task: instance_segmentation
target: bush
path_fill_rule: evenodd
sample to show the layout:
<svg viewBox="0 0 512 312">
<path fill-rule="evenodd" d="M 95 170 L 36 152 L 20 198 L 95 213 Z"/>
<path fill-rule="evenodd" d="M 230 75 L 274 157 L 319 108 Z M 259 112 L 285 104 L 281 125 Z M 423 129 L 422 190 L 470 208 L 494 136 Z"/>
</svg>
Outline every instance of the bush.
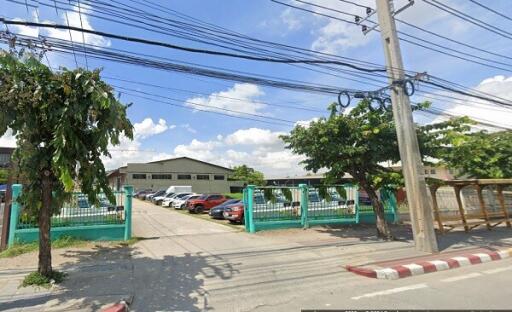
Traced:
<svg viewBox="0 0 512 312">
<path fill-rule="evenodd" d="M 65 279 L 66 275 L 65 273 L 57 271 L 52 271 L 51 275 L 48 277 L 42 275 L 38 272 L 33 272 L 26 276 L 22 282 L 20 286 L 21 287 L 33 286 L 37 286 L 46 288 L 50 288 L 54 284 L 59 284 Z"/>
</svg>

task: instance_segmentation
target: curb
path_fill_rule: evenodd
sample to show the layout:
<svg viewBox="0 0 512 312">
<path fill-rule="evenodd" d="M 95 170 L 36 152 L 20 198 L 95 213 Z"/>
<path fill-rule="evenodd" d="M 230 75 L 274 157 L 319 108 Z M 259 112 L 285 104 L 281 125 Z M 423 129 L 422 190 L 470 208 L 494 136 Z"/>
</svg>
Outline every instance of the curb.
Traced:
<svg viewBox="0 0 512 312">
<path fill-rule="evenodd" d="M 347 271 L 370 278 L 385 279 L 393 280 L 406 277 L 413 276 L 456 268 L 470 265 L 499 260 L 512 257 L 512 248 L 503 250 L 484 252 L 454 257 L 442 260 L 419 261 L 414 263 L 399 265 L 378 269 L 373 269 L 348 265 L 345 267 Z"/>
</svg>

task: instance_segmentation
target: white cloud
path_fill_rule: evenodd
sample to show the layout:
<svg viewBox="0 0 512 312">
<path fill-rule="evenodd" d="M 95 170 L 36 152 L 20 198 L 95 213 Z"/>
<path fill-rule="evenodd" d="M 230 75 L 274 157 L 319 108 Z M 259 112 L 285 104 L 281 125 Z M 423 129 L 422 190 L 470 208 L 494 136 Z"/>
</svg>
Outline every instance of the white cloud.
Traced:
<svg viewBox="0 0 512 312">
<path fill-rule="evenodd" d="M 281 13 L 280 17 L 282 22 L 287 26 L 288 30 L 293 31 L 298 30 L 302 28 L 302 22 L 293 12 L 291 8 L 287 8 Z"/>
<path fill-rule="evenodd" d="M 49 28 L 43 28 L 14 25 L 16 32 L 24 35 L 37 37 L 39 34 L 60 39 L 67 40 L 71 38 L 73 42 L 80 43 L 84 43 L 103 47 L 107 47 L 111 45 L 111 41 L 101 36 L 87 33 L 83 33 L 79 31 L 71 30 L 72 31 Z M 66 25 L 69 23 L 69 26 L 81 28 L 89 30 L 94 30 L 89 20 L 89 16 L 85 14 L 90 12 L 89 6 L 81 3 L 80 12 L 78 6 L 73 6 L 73 12 L 63 13 L 60 15 L 61 19 L 60 23 Z M 32 19 L 38 23 L 38 16 L 35 10 L 32 13 Z M 55 22 L 46 20 L 42 23 L 53 23 Z M 22 20 L 18 18 L 17 20 Z"/>
<path fill-rule="evenodd" d="M 197 132 L 197 130 L 195 129 L 187 123 L 188 124 L 181 124 L 180 127 L 183 128 L 189 132 L 193 134 L 196 134 Z"/>
<path fill-rule="evenodd" d="M 190 107 L 200 110 L 216 111 L 232 115 L 242 115 L 239 113 L 249 113 L 253 114 L 257 113 L 267 105 L 255 101 L 256 98 L 265 94 L 257 85 L 246 83 L 236 83 L 234 86 L 226 91 L 217 92 L 213 93 L 207 97 L 197 97 L 188 99 L 185 104 Z"/>
<path fill-rule="evenodd" d="M 168 125 L 164 119 L 159 119 L 157 123 L 150 118 L 146 118 L 142 121 L 134 124 L 134 137 L 133 141 L 124 136 L 120 137 L 120 144 L 115 146 L 109 146 L 109 150 L 113 158 L 102 158 L 104 164 L 107 169 L 113 169 L 125 165 L 129 162 L 146 162 L 161 159 L 168 158 L 172 156 L 171 154 L 163 153 L 155 153 L 154 151 L 141 149 L 143 140 L 155 135 L 157 135 L 176 127 L 175 125 Z"/>
<path fill-rule="evenodd" d="M 444 111 L 449 114 L 459 116 L 467 116 L 476 120 L 489 123 L 497 126 L 512 127 L 512 109 L 491 104 L 488 102 L 474 98 L 462 96 L 457 96 L 463 100 L 455 100 L 450 103 L 439 105 L 437 101 L 433 101 L 433 106 Z M 512 102 L 512 76 L 508 78 L 502 75 L 485 79 L 477 86 L 474 89 L 499 97 Z M 446 119 L 446 117 L 439 116 L 431 121 L 438 122 Z"/>
<path fill-rule="evenodd" d="M 301 126 L 305 128 L 308 128 L 312 122 L 316 122 L 320 119 L 318 117 L 314 117 L 314 118 L 307 120 L 298 120 L 295 124 L 295 126 Z"/>
<path fill-rule="evenodd" d="M 16 147 L 16 139 L 13 135 L 11 130 L 9 128 L 4 135 L 0 137 L 0 147 Z"/>
<path fill-rule="evenodd" d="M 151 118 L 145 118 L 142 122 L 134 124 L 134 133 L 136 137 L 142 139 L 158 134 L 163 133 L 169 129 L 173 129 L 177 126 L 173 125 L 168 126 L 166 120 L 160 118 L 156 124 Z"/>
<path fill-rule="evenodd" d="M 244 164 L 263 172 L 267 176 L 271 177 L 282 176 L 291 176 L 306 173 L 298 163 L 304 158 L 293 154 L 290 150 L 285 149 L 284 144 L 279 138 L 282 132 L 276 132 L 268 129 L 252 128 L 247 129 L 241 129 L 225 136 L 219 135 L 214 139 L 209 141 L 202 141 L 194 139 L 189 143 L 176 146 L 174 150 L 173 157 L 186 156 L 228 167 Z"/>
<path fill-rule="evenodd" d="M 225 142 L 229 145 L 273 145 L 281 143 L 280 135 L 285 134 L 284 132 L 273 132 L 267 129 L 253 128 L 247 129 L 241 129 L 231 134 L 226 137 Z"/>
</svg>

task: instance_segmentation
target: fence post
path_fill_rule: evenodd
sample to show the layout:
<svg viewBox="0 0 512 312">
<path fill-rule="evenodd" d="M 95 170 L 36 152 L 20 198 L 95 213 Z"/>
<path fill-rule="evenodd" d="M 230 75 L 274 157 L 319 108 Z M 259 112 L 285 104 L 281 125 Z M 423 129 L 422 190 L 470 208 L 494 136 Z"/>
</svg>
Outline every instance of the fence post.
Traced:
<svg viewBox="0 0 512 312">
<path fill-rule="evenodd" d="M 124 209 L 125 217 L 125 228 L 124 239 L 127 240 L 131 239 L 132 219 L 132 204 L 133 190 L 133 186 L 129 185 L 126 185 L 122 188 L 124 188 L 124 199 L 125 205 Z"/>
<path fill-rule="evenodd" d="M 22 185 L 20 184 L 13 184 L 12 187 L 12 199 L 10 219 L 9 232 L 8 243 L 8 247 L 12 247 L 15 241 L 15 231 L 17 227 L 19 221 L 20 205 L 18 202 L 18 199 L 21 194 L 22 189 Z"/>
<path fill-rule="evenodd" d="M 350 184 L 350 188 L 354 190 L 354 196 L 355 214 L 356 224 L 359 224 L 360 216 L 359 197 L 359 185 Z"/>
<path fill-rule="evenodd" d="M 246 224 L 246 231 L 248 230 L 249 233 L 255 233 L 256 229 L 255 230 L 254 217 L 254 195 L 255 185 L 249 185 L 246 187 L 247 193 L 246 191 L 247 201 L 247 216 L 246 220 L 248 224 Z M 245 212 L 244 214 L 244 219 L 245 217 Z"/>
<path fill-rule="evenodd" d="M 301 195 L 300 200 L 301 218 L 301 222 L 303 226 L 303 228 L 309 228 L 308 215 L 308 188 L 307 184 L 299 184 L 300 193 Z"/>
</svg>

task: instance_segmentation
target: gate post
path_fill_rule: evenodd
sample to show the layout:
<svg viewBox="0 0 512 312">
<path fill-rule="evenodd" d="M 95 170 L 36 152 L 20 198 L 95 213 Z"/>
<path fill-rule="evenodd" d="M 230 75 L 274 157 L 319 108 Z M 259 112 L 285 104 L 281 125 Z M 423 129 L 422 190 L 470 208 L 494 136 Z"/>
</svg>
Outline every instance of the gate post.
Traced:
<svg viewBox="0 0 512 312">
<path fill-rule="evenodd" d="M 247 191 L 247 219 L 248 225 L 246 225 L 246 231 L 247 229 L 249 233 L 255 233 L 256 229 L 255 230 L 254 217 L 254 195 L 255 185 L 248 185 L 246 189 Z M 244 213 L 244 217 L 245 219 L 245 215 Z"/>
<path fill-rule="evenodd" d="M 300 194 L 300 200 L 301 218 L 301 222 L 303 226 L 303 228 L 309 228 L 308 215 L 308 186 L 305 184 L 299 184 Z"/>
<path fill-rule="evenodd" d="M 129 185 L 126 185 L 122 188 L 124 188 L 125 205 L 124 209 L 125 217 L 125 228 L 124 239 L 127 240 L 131 239 L 132 221 L 132 204 L 133 190 L 133 186 Z"/>
<path fill-rule="evenodd" d="M 18 202 L 18 199 L 21 194 L 22 189 L 22 185 L 20 184 L 13 184 L 12 187 L 12 199 L 10 219 L 9 230 L 8 243 L 8 247 L 12 247 L 15 241 L 15 231 L 17 227 L 19 221 L 20 205 Z"/>
</svg>

